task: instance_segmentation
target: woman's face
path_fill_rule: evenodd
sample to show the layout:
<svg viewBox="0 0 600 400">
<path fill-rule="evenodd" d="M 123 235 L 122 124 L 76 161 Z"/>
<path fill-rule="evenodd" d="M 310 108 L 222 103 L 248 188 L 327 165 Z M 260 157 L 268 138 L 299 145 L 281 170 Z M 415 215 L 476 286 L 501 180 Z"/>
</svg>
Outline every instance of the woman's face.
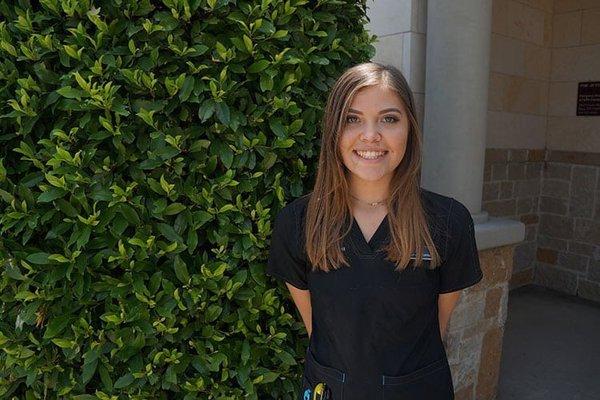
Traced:
<svg viewBox="0 0 600 400">
<path fill-rule="evenodd" d="M 395 169 L 401 162 L 405 153 L 409 128 L 409 123 L 406 110 L 399 96 L 394 91 L 383 85 L 364 87 L 356 93 L 350 106 L 341 135 L 339 142 L 339 146 L 343 161 L 350 174 L 351 182 L 369 181 L 369 183 L 381 182 L 382 185 L 388 185 Z"/>
</svg>

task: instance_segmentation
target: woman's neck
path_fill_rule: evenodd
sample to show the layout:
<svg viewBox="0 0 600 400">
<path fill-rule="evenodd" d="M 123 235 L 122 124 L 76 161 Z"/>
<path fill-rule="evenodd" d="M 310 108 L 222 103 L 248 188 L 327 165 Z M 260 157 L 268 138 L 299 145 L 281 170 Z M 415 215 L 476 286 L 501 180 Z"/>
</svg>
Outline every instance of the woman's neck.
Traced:
<svg viewBox="0 0 600 400">
<path fill-rule="evenodd" d="M 384 201 L 387 199 L 389 192 L 389 182 L 382 179 L 375 181 L 371 181 L 355 178 L 350 181 L 349 189 L 350 187 L 350 194 L 362 202 L 367 203 L 371 203 Z"/>
</svg>

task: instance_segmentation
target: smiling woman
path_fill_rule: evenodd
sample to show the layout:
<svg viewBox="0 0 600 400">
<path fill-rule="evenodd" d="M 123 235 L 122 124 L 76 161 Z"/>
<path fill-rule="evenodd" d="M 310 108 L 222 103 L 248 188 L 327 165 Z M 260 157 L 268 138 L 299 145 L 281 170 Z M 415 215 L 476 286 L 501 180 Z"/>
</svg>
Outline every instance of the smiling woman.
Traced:
<svg viewBox="0 0 600 400">
<path fill-rule="evenodd" d="M 285 280 L 310 335 L 301 387 L 305 398 L 311 399 L 315 390 L 325 390 L 331 400 L 363 400 L 369 398 L 388 400 L 450 400 L 454 398 L 452 378 L 442 339 L 446 325 L 462 289 L 482 280 L 471 215 L 464 205 L 452 198 L 420 188 L 421 140 L 411 92 L 402 74 L 396 68 L 368 62 L 347 70 L 336 82 L 330 93 L 325 110 L 319 167 L 313 191 L 285 206 L 276 217 L 268 262 L 267 273 Z"/>
</svg>

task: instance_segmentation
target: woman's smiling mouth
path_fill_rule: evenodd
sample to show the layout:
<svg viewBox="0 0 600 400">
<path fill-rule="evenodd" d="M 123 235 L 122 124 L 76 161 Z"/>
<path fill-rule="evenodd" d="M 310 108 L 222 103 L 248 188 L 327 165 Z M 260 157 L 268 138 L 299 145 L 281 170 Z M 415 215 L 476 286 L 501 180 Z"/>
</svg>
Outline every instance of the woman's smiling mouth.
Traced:
<svg viewBox="0 0 600 400">
<path fill-rule="evenodd" d="M 371 151 L 353 150 L 354 155 L 355 154 L 362 159 L 367 160 L 377 160 L 384 157 L 388 152 L 389 151 Z"/>
</svg>

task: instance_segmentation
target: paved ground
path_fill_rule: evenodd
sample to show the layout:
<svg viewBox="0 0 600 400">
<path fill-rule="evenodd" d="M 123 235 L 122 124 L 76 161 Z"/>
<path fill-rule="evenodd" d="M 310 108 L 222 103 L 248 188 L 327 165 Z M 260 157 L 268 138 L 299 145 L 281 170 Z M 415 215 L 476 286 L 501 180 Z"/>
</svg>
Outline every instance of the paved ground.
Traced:
<svg viewBox="0 0 600 400">
<path fill-rule="evenodd" d="M 498 400 L 600 400 L 600 305 L 536 286 L 531 285 L 511 291 L 509 295 L 507 323 L 504 338 L 499 387 Z"/>
</svg>

